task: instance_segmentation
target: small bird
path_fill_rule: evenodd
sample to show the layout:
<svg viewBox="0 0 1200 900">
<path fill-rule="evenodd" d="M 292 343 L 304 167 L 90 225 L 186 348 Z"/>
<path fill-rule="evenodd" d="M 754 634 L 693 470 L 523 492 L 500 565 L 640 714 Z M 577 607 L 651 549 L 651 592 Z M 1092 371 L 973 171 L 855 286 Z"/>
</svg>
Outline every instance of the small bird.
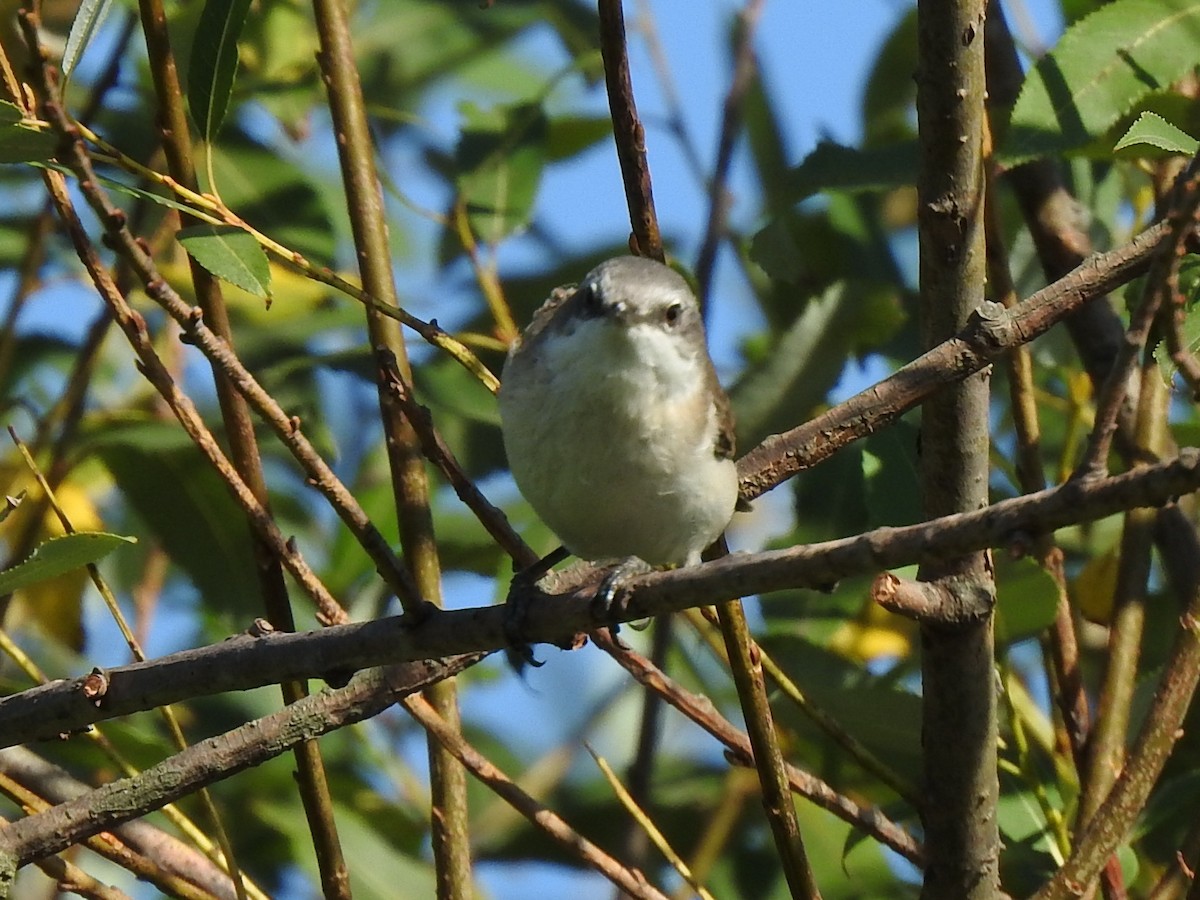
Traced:
<svg viewBox="0 0 1200 900">
<path fill-rule="evenodd" d="M 693 564 L 727 526 L 738 503 L 732 413 L 709 356 L 700 306 L 684 279 L 669 267 L 649 259 L 627 256 L 607 260 L 590 272 L 574 290 L 557 290 L 535 314 L 532 323 L 509 350 L 498 395 L 503 441 L 512 474 L 524 497 L 570 552 L 588 561 L 619 560 L 658 566 Z"/>
</svg>

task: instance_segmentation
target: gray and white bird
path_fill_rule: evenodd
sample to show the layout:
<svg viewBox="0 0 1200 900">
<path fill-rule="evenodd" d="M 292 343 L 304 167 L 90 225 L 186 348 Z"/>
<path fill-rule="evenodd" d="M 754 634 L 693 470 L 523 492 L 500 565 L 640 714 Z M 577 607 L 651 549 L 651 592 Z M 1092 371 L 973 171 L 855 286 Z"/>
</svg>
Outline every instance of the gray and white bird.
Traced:
<svg viewBox="0 0 1200 900">
<path fill-rule="evenodd" d="M 521 493 L 572 554 L 591 561 L 634 557 L 654 566 L 695 563 L 728 524 L 738 502 L 732 417 L 728 399 L 719 383 L 709 354 L 699 304 L 682 276 L 656 261 L 629 256 L 610 259 L 592 270 L 573 291 L 559 290 L 535 313 L 532 323 L 509 350 L 498 396 L 503 440 L 512 473 Z"/>
</svg>

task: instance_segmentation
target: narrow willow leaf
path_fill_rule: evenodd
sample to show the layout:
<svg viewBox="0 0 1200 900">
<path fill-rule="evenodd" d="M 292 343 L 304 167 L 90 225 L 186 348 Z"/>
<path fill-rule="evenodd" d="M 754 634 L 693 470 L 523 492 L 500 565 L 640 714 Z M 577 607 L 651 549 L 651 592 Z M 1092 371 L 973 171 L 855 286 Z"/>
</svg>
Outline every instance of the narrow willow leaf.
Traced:
<svg viewBox="0 0 1200 900">
<path fill-rule="evenodd" d="M 211 141 L 219 130 L 227 111 L 238 64 L 238 43 L 251 0 L 207 0 L 200 16 L 192 49 L 188 81 L 188 98 L 191 114 L 206 141 Z"/>
<path fill-rule="evenodd" d="M 57 139 L 54 134 L 42 130 L 24 118 L 22 111 L 16 105 L 6 101 L 0 101 L 0 163 L 26 163 L 45 162 L 53 157 Z"/>
<path fill-rule="evenodd" d="M 1157 114 L 1150 112 L 1143 112 L 1113 147 L 1116 152 L 1132 148 L 1144 152 L 1149 147 L 1166 154 L 1193 156 L 1200 144 L 1196 139 Z"/>
<path fill-rule="evenodd" d="M 24 115 L 20 108 L 13 103 L 8 101 L 0 101 L 0 128 L 20 124 L 24 119 Z"/>
<path fill-rule="evenodd" d="M 39 163 L 48 161 L 53 157 L 57 141 L 55 134 L 19 125 L 0 128 L 0 164 L 25 163 Z"/>
<path fill-rule="evenodd" d="M 75 67 L 92 37 L 99 29 L 112 7 L 112 0 L 83 0 L 72 23 L 65 47 L 61 67 L 63 83 L 69 80 Z"/>
<path fill-rule="evenodd" d="M 213 275 L 259 297 L 270 298 L 270 268 L 268 259 L 255 238 L 243 229 L 233 226 L 218 226 L 203 224 L 179 230 L 177 239 L 197 262 Z"/>
<path fill-rule="evenodd" d="M 195 208 L 179 202 L 170 197 L 158 194 L 129 185 L 123 183 L 104 175 L 96 174 L 97 180 L 109 188 L 115 191 L 137 199 L 143 199 L 168 208 L 187 213 L 195 213 Z M 40 160 L 28 160 L 35 166 L 56 171 L 69 178 L 77 177 L 72 169 L 57 163 Z"/>
<path fill-rule="evenodd" d="M 84 532 L 51 538 L 43 543 L 23 562 L 0 572 L 0 594 L 5 594 L 58 576 L 98 561 L 123 544 L 137 543 L 135 538 L 103 532 Z"/>
<path fill-rule="evenodd" d="M 1042 58 L 1028 75 L 1013 111 L 999 157 L 1010 165 L 1036 157 L 1078 150 L 1101 137 L 1149 93 L 1163 90 L 1195 66 L 1198 50 L 1196 35 L 1200 27 L 1200 0 L 1116 0 L 1071 27 L 1052 51 Z"/>
</svg>

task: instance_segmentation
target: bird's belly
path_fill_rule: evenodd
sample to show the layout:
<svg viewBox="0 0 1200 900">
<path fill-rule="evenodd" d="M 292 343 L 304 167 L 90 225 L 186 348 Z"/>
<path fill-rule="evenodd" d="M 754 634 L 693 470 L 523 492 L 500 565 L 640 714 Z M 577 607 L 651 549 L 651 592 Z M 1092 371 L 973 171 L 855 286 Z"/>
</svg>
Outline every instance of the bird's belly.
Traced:
<svg viewBox="0 0 1200 900">
<path fill-rule="evenodd" d="M 572 403 L 529 403 L 529 397 L 511 398 L 524 409 L 538 409 L 537 417 L 523 417 L 522 427 L 505 429 L 505 445 L 513 475 L 524 496 L 570 551 L 588 560 L 637 556 L 652 564 L 688 562 L 717 537 L 731 518 L 737 495 L 736 470 L 731 460 L 717 458 L 709 446 L 693 437 L 679 441 L 664 440 L 662 429 L 670 426 L 671 406 L 644 404 L 636 408 L 608 407 L 599 402 L 580 402 L 577 392 Z M 573 396 L 553 391 L 546 396 Z"/>
</svg>

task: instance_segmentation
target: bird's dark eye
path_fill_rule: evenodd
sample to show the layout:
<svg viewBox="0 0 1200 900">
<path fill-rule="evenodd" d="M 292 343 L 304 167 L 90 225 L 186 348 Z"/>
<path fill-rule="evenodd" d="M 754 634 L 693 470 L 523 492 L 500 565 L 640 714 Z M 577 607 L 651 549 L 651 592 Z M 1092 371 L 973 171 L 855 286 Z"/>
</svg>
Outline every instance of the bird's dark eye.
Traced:
<svg viewBox="0 0 1200 900">
<path fill-rule="evenodd" d="M 603 306 L 599 292 L 593 284 L 589 283 L 584 283 L 577 289 L 577 294 L 582 302 L 582 306 L 587 316 L 598 316 L 603 314 Z"/>
<path fill-rule="evenodd" d="M 665 320 L 667 325 L 672 326 L 678 323 L 682 315 L 683 309 L 681 303 L 673 303 L 665 310 Z"/>
</svg>

